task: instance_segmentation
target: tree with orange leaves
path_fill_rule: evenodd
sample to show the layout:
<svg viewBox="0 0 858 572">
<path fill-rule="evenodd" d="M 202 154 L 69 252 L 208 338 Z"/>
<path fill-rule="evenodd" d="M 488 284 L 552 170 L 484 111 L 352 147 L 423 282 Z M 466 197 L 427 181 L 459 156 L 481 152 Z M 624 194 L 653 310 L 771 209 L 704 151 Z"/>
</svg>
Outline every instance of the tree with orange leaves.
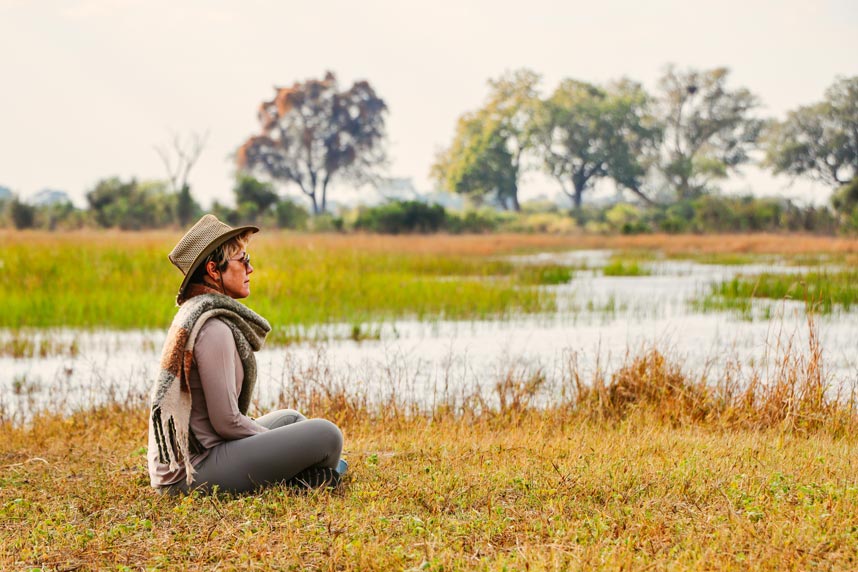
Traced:
<svg viewBox="0 0 858 572">
<path fill-rule="evenodd" d="M 285 88 L 277 88 L 274 99 L 261 103 L 258 113 L 262 133 L 251 137 L 241 146 L 237 154 L 237 162 L 240 169 L 265 175 L 274 180 L 294 184 L 311 199 L 314 215 L 326 212 L 327 191 L 331 182 L 340 179 L 361 183 L 371 179 L 376 168 L 385 162 L 385 154 L 383 150 L 386 104 L 366 81 L 355 82 L 350 89 L 340 92 L 336 76 L 328 71 L 322 80 L 313 79 Z"/>
</svg>

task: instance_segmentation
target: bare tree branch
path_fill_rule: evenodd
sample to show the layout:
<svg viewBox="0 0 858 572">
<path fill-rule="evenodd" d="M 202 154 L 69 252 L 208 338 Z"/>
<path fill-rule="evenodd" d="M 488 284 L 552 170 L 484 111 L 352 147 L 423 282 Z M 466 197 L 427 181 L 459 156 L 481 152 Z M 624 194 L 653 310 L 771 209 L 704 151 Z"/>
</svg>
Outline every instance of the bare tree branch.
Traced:
<svg viewBox="0 0 858 572">
<path fill-rule="evenodd" d="M 209 134 L 208 130 L 201 135 L 195 132 L 191 133 L 188 143 L 183 143 L 178 134 L 173 133 L 171 145 L 171 150 L 157 145 L 154 149 L 161 159 L 166 171 L 172 192 L 178 192 L 187 185 L 188 178 L 191 170 L 204 150 Z M 176 158 L 176 162 L 174 167 L 172 157 Z"/>
</svg>

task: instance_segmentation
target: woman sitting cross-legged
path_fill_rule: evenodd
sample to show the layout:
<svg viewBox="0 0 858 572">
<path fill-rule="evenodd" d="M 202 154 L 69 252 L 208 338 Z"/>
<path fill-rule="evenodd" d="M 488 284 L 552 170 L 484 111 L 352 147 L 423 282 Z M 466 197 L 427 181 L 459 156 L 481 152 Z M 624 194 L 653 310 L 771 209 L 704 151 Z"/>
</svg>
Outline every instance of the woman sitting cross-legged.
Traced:
<svg viewBox="0 0 858 572">
<path fill-rule="evenodd" d="M 246 298 L 250 292 L 250 276 L 253 271 L 246 249 L 251 235 L 260 229 L 250 226 L 232 228 L 211 215 L 204 216 L 185 234 L 168 257 L 184 275 L 177 298 L 179 308 L 164 343 L 159 374 L 152 388 L 149 427 L 148 463 L 151 485 L 162 492 L 177 493 L 194 489 L 245 492 L 270 484 L 283 483 L 303 488 L 336 487 L 347 465 L 340 458 L 343 442 L 341 430 L 325 419 L 307 419 L 295 410 L 277 410 L 254 420 L 247 416 L 257 374 L 254 352 L 259 350 L 271 328 L 266 320 L 236 300 Z"/>
</svg>

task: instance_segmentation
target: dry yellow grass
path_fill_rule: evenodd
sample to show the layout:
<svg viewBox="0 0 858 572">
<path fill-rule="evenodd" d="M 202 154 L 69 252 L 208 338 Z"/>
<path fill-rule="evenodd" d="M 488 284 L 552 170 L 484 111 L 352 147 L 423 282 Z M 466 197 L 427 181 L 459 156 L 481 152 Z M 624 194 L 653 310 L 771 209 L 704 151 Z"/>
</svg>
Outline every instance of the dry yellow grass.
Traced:
<svg viewBox="0 0 858 572">
<path fill-rule="evenodd" d="M 145 411 L 114 406 L 65 419 L 41 418 L 29 429 L 4 427 L 0 432 L 0 568 L 53 570 L 128 569 L 465 570 L 586 570 L 590 569 L 761 570 L 853 569 L 858 557 L 858 486 L 855 481 L 858 444 L 854 439 L 833 438 L 825 433 L 800 436 L 780 431 L 721 430 L 695 424 L 675 427 L 641 412 L 609 424 L 533 411 L 511 418 L 487 416 L 466 421 L 452 416 L 350 419 L 344 426 L 351 469 L 349 482 L 340 492 L 299 495 L 278 487 L 244 497 L 162 497 L 148 489 L 141 447 L 145 434 Z"/>
<path fill-rule="evenodd" d="M 306 371 L 290 381 L 289 402 L 311 415 L 333 419 L 343 428 L 351 468 L 346 485 L 339 491 L 300 495 L 279 486 L 252 495 L 163 497 L 149 489 L 145 466 L 146 412 L 143 407 L 118 403 L 68 417 L 44 415 L 25 427 L 0 424 L 0 569 L 76 570 L 81 569 L 420 570 L 587 570 L 591 569 L 760 570 L 853 569 L 858 559 L 858 503 L 856 419 L 853 400 L 836 399 L 825 392 L 820 350 L 813 337 L 806 353 L 788 346 L 772 377 L 743 389 L 729 380 L 713 389 L 688 376 L 655 349 L 641 355 L 614 373 L 583 381 L 575 371 L 547 409 L 533 405 L 543 380 L 538 374 L 520 378 L 511 373 L 498 380 L 495 406 L 476 395 L 422 410 L 404 396 L 376 406 L 336 384 L 321 386 L 319 372 Z"/>
<path fill-rule="evenodd" d="M 513 252 L 554 249 L 585 249 L 658 250 L 668 254 L 748 253 L 753 254 L 851 254 L 858 253 L 858 239 L 807 235 L 752 234 L 742 235 L 676 235 L 660 234 L 627 236 L 575 235 L 571 236 L 555 235 L 501 234 L 455 236 L 451 235 L 401 236 L 373 235 L 318 235 L 296 234 L 290 237 L 297 244 L 311 247 L 346 248 L 370 251 L 449 253 L 472 255 L 495 255 Z"/>
<path fill-rule="evenodd" d="M 668 254 L 703 253 L 795 254 L 814 253 L 858 254 L 858 238 L 835 237 L 797 234 L 771 234 L 683 235 L 654 234 L 629 236 L 520 234 L 451 235 L 441 234 L 427 235 L 317 234 L 296 233 L 263 229 L 255 241 L 256 245 L 263 246 L 270 240 L 276 242 L 284 239 L 297 246 L 309 248 L 343 249 L 373 252 L 402 252 L 474 255 L 493 255 L 513 252 L 549 249 L 602 249 L 659 250 Z M 179 230 L 165 230 L 138 232 L 88 230 L 61 232 L 0 230 L 0 244 L 29 243 L 35 245 L 49 245 L 58 240 L 78 242 L 83 246 L 88 243 L 108 241 L 115 244 L 142 245 L 173 245 L 183 232 Z"/>
</svg>

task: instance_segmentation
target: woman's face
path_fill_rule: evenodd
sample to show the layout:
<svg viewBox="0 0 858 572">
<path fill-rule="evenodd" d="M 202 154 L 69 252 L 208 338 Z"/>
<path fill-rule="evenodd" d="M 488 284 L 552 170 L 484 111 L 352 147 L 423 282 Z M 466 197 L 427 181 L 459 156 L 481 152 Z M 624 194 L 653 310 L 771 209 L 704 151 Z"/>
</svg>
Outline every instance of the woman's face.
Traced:
<svg viewBox="0 0 858 572">
<path fill-rule="evenodd" d="M 227 267 L 221 274 L 224 293 L 234 299 L 240 299 L 248 297 L 250 293 L 250 275 L 253 271 L 253 267 L 250 264 L 250 259 L 245 250 L 243 249 L 229 259 Z"/>
</svg>

